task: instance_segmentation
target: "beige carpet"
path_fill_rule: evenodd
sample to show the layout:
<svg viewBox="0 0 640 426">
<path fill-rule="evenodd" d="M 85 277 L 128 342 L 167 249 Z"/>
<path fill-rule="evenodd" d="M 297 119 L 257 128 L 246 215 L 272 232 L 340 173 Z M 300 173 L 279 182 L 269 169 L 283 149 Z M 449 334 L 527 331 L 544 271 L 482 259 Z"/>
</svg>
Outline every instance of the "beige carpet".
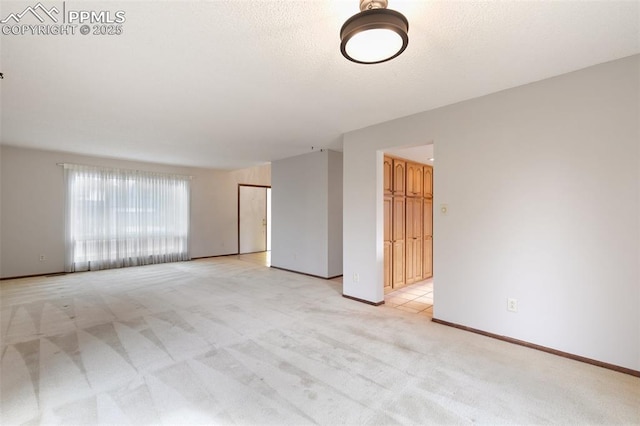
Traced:
<svg viewBox="0 0 640 426">
<path fill-rule="evenodd" d="M 640 424 L 640 379 L 432 323 L 427 318 L 386 307 L 373 307 L 340 297 L 341 284 L 268 268 L 228 257 L 179 263 L 1 282 L 1 424 L 323 424 L 499 424 Z"/>
</svg>

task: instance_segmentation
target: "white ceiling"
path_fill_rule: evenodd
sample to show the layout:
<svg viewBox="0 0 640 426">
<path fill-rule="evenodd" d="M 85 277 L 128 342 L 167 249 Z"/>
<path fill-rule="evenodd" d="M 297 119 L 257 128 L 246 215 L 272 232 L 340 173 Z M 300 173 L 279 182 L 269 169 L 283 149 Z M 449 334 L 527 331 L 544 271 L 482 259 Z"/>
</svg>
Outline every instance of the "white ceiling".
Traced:
<svg viewBox="0 0 640 426">
<path fill-rule="evenodd" d="M 211 1 L 118 2 L 68 1 L 66 7 L 89 10 L 123 10 L 127 13 L 121 36 L 0 36 L 2 112 L 1 143 L 10 145 L 40 148 L 163 163 L 221 168 L 245 167 L 304 153 L 315 147 L 341 149 L 341 134 L 366 126 L 513 87 L 640 52 L 639 1 L 504 1 L 498 2 L 389 0 L 389 7 L 405 14 L 409 21 L 409 47 L 399 58 L 384 64 L 366 66 L 348 62 L 339 53 L 339 31 L 343 22 L 358 11 L 358 0 Z M 1 1 L 0 18 L 36 3 Z M 63 4 L 46 0 L 45 5 Z"/>
</svg>

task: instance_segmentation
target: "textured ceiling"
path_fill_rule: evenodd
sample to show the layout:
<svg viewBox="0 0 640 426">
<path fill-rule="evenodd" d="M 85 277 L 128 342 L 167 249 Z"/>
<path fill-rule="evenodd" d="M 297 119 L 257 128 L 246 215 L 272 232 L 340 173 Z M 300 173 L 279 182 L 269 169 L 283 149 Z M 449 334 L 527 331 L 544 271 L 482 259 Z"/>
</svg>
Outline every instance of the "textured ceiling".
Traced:
<svg viewBox="0 0 640 426">
<path fill-rule="evenodd" d="M 260 1 L 221 1 L 195 2 L 66 2 L 68 8 L 127 12 L 122 35 L 28 36 L 0 35 L 1 69 L 6 78 L 0 81 L 2 101 L 1 143 L 163 163 L 222 168 L 240 168 L 308 152 L 312 146 L 340 149 L 342 133 L 384 121 L 487 94 L 640 52 L 639 26 L 640 14 L 638 1 L 535 1 L 531 2 L 421 1 L 389 0 L 389 7 L 405 14 L 410 22 L 408 48 L 399 58 L 387 63 L 369 66 L 350 63 L 339 54 L 339 30 L 343 22 L 358 10 L 358 0 Z M 37 3 L 0 2 L 1 18 Z M 44 1 L 45 5 L 61 6 L 63 2 Z"/>
</svg>

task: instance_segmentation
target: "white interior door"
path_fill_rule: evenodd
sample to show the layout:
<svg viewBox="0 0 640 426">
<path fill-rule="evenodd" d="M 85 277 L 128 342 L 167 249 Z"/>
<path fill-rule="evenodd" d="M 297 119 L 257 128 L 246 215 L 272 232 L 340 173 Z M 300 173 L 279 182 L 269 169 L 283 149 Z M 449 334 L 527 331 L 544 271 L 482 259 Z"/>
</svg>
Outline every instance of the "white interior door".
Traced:
<svg viewBox="0 0 640 426">
<path fill-rule="evenodd" d="M 266 190 L 267 200 L 267 224 L 266 233 L 267 231 L 266 249 L 267 251 L 271 251 L 271 188 L 267 188 Z"/>
<path fill-rule="evenodd" d="M 267 251 L 267 230 L 268 226 L 267 215 L 267 188 L 263 187 L 240 186 L 239 203 L 239 253 L 249 253 Z"/>
</svg>

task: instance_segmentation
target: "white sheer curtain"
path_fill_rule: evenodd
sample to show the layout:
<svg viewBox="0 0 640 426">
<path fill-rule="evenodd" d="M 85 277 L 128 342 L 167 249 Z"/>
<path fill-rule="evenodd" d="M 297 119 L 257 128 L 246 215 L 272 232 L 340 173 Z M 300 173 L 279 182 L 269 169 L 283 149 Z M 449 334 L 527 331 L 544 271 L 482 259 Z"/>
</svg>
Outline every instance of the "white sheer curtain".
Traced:
<svg viewBox="0 0 640 426">
<path fill-rule="evenodd" d="M 189 260 L 190 177 L 137 171 L 68 164 L 63 164 L 66 187 L 66 253 L 65 272 L 105 269 L 148 264 Z"/>
</svg>

